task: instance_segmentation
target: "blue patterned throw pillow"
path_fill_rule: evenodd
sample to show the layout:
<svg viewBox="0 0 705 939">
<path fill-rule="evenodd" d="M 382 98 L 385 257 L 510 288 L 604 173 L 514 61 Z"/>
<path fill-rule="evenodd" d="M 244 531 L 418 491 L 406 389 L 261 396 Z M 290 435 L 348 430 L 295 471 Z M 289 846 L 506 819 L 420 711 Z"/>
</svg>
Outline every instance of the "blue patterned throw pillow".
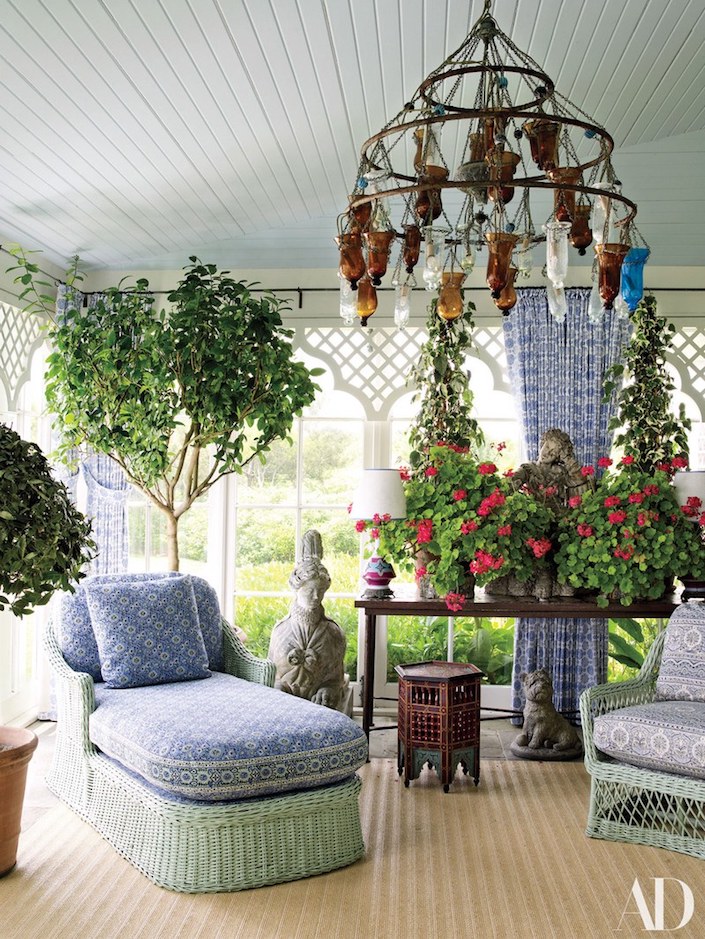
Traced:
<svg viewBox="0 0 705 939">
<path fill-rule="evenodd" d="M 96 582 L 86 585 L 86 595 L 97 642 L 103 678 L 109 688 L 127 688 L 210 677 L 208 658 L 199 623 L 198 611 L 191 578 L 186 575 L 178 575 L 160 580 L 129 582 Z"/>
</svg>

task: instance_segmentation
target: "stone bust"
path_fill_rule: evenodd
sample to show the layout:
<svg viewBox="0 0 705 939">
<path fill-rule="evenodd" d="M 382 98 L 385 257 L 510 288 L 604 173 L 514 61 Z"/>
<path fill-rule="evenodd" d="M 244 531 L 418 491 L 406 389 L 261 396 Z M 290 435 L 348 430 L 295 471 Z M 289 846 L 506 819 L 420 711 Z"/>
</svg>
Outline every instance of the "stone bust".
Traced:
<svg viewBox="0 0 705 939">
<path fill-rule="evenodd" d="M 310 529 L 303 535 L 301 559 L 292 572 L 288 583 L 296 593 L 288 615 L 274 626 L 271 637 L 268 656 L 276 666 L 275 688 L 349 714 L 352 708 L 349 678 L 344 672 L 343 664 L 346 645 L 345 635 L 338 624 L 325 616 L 322 599 L 331 582 L 329 574 L 322 562 L 323 551 L 320 533 Z"/>
</svg>

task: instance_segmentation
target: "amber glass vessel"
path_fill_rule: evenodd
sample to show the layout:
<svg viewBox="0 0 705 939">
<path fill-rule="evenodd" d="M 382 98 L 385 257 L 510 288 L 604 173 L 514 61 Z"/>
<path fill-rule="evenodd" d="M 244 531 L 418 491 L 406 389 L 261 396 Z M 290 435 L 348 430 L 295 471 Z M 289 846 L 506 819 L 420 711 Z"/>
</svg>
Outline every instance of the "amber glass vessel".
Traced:
<svg viewBox="0 0 705 939">
<path fill-rule="evenodd" d="M 577 249 L 580 255 L 584 255 L 587 247 L 592 243 L 592 230 L 590 226 L 589 216 L 592 208 L 590 204 L 585 203 L 576 205 L 571 228 L 570 237 L 571 244 Z"/>
<path fill-rule="evenodd" d="M 512 253 L 518 239 L 517 235 L 501 232 L 488 232 L 485 236 L 488 244 L 489 254 L 487 269 L 487 283 L 492 293 L 493 299 L 498 299 L 508 280 Z"/>
<path fill-rule="evenodd" d="M 498 298 L 493 301 L 496 307 L 506 314 L 514 307 L 517 301 L 517 296 L 514 284 L 517 273 L 517 269 L 513 267 L 509 267 L 507 281 Z"/>
<path fill-rule="evenodd" d="M 365 274 L 366 266 L 362 248 L 361 234 L 358 230 L 339 235 L 335 239 L 339 247 L 340 253 L 340 262 L 339 269 L 342 276 L 349 281 L 352 290 L 357 289 L 358 282 Z"/>
<path fill-rule="evenodd" d="M 369 318 L 375 313 L 378 303 L 376 288 L 369 279 L 365 278 L 360 281 L 358 286 L 357 307 L 357 313 L 361 320 L 361 324 L 365 326 Z"/>
<path fill-rule="evenodd" d="M 407 273 L 411 274 L 419 260 L 421 239 L 421 232 L 418 225 L 404 225 L 404 236 L 403 259 Z"/>
<path fill-rule="evenodd" d="M 369 223 L 372 211 L 372 202 L 365 202 L 349 209 L 349 214 L 353 222 L 353 226 L 356 225 L 361 229 L 366 229 Z M 350 199 L 354 198 L 352 195 Z"/>
<path fill-rule="evenodd" d="M 463 300 L 460 289 L 465 279 L 465 272 L 443 272 L 437 305 L 437 315 L 447 321 L 453 321 L 463 314 Z"/>
<path fill-rule="evenodd" d="M 572 221 L 575 217 L 575 208 L 576 194 L 574 190 L 564 189 L 557 189 L 554 193 L 554 214 L 557 221 Z M 557 167 L 546 171 L 550 180 L 555 183 L 565 183 L 576 186 L 581 180 L 581 170 L 577 167 Z"/>
<path fill-rule="evenodd" d="M 630 245 L 619 243 L 606 243 L 594 245 L 598 257 L 599 275 L 598 282 L 600 295 L 606 309 L 612 309 L 614 301 L 620 290 L 622 265 L 625 257 L 630 249 Z"/>
<path fill-rule="evenodd" d="M 555 168 L 558 164 L 558 139 L 559 123 L 545 118 L 540 118 L 524 123 L 523 129 L 529 141 L 532 158 L 539 168 L 544 171 Z"/>
<path fill-rule="evenodd" d="M 490 168 L 490 179 L 494 181 L 499 180 L 503 185 L 499 187 L 492 186 L 488 187 L 488 197 L 494 201 L 500 199 L 505 204 L 511 201 L 514 194 L 514 188 L 505 184 L 510 183 L 514 176 L 516 168 L 520 161 L 520 155 L 510 150 L 499 151 L 495 149 L 488 153 L 486 158 Z"/>
<path fill-rule="evenodd" d="M 363 234 L 368 251 L 367 272 L 374 286 L 379 286 L 382 278 L 386 272 L 391 244 L 395 237 L 395 231 L 381 231 L 367 232 Z"/>
<path fill-rule="evenodd" d="M 429 188 L 420 192 L 415 205 L 415 211 L 418 218 L 425 223 L 429 224 L 440 216 L 443 210 L 441 192 L 441 188 Z M 428 165 L 425 172 L 420 178 L 421 183 L 444 182 L 448 175 L 448 170 L 444 167 L 432 165 Z"/>
</svg>

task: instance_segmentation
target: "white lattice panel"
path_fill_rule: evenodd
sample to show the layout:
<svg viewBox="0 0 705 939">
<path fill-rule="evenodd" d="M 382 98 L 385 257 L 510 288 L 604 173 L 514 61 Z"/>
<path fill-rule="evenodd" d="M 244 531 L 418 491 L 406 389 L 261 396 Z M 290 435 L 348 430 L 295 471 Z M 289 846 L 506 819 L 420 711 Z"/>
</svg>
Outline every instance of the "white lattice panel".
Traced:
<svg viewBox="0 0 705 939">
<path fill-rule="evenodd" d="M 406 383 L 409 371 L 416 360 L 427 334 L 423 328 L 408 328 L 402 332 L 394 328 L 373 328 L 317 327 L 305 329 L 298 337 L 300 347 L 324 362 L 333 374 L 336 388 L 350 393 L 363 402 L 369 419 L 376 420 L 386 419 L 393 403 L 413 387 Z M 509 391 L 502 333 L 501 327 L 484 327 L 474 331 L 473 340 L 475 347 L 469 365 L 475 356 L 487 364 L 493 376 L 495 389 Z"/>
<path fill-rule="evenodd" d="M 695 327 L 685 326 L 679 328 L 673 338 L 674 361 L 682 380 L 682 390 L 691 396 L 698 405 L 701 413 L 701 419 L 705 419 L 705 408 L 702 403 L 705 396 L 705 330 Z"/>
<path fill-rule="evenodd" d="M 6 392 L 8 403 L 8 410 L 14 410 L 17 405 L 18 396 L 22 386 L 30 378 L 32 356 L 42 341 L 40 322 L 35 315 L 28 314 L 11 305 L 0 302 L 0 379 Z"/>
</svg>

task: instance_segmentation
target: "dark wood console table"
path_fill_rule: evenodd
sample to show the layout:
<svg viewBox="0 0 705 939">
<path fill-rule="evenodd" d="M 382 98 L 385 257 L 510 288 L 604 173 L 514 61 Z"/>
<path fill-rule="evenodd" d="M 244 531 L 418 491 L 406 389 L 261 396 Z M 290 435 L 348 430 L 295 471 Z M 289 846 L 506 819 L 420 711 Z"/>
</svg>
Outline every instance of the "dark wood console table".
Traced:
<svg viewBox="0 0 705 939">
<path fill-rule="evenodd" d="M 531 597 L 525 598 L 487 596 L 481 591 L 476 591 L 475 596 L 467 600 L 460 611 L 450 612 L 442 600 L 421 600 L 411 595 L 401 595 L 387 599 L 357 599 L 354 606 L 364 611 L 363 649 L 364 677 L 362 692 L 362 726 L 368 738 L 370 731 L 375 730 L 373 718 L 376 633 L 377 617 L 381 615 L 392 616 L 404 615 L 423 616 L 481 617 L 593 618 L 641 618 L 646 617 L 667 618 L 679 604 L 679 594 L 670 594 L 659 600 L 634 601 L 629 607 L 613 601 L 607 607 L 598 607 L 594 601 L 574 598 L 559 598 L 543 601 Z"/>
</svg>

